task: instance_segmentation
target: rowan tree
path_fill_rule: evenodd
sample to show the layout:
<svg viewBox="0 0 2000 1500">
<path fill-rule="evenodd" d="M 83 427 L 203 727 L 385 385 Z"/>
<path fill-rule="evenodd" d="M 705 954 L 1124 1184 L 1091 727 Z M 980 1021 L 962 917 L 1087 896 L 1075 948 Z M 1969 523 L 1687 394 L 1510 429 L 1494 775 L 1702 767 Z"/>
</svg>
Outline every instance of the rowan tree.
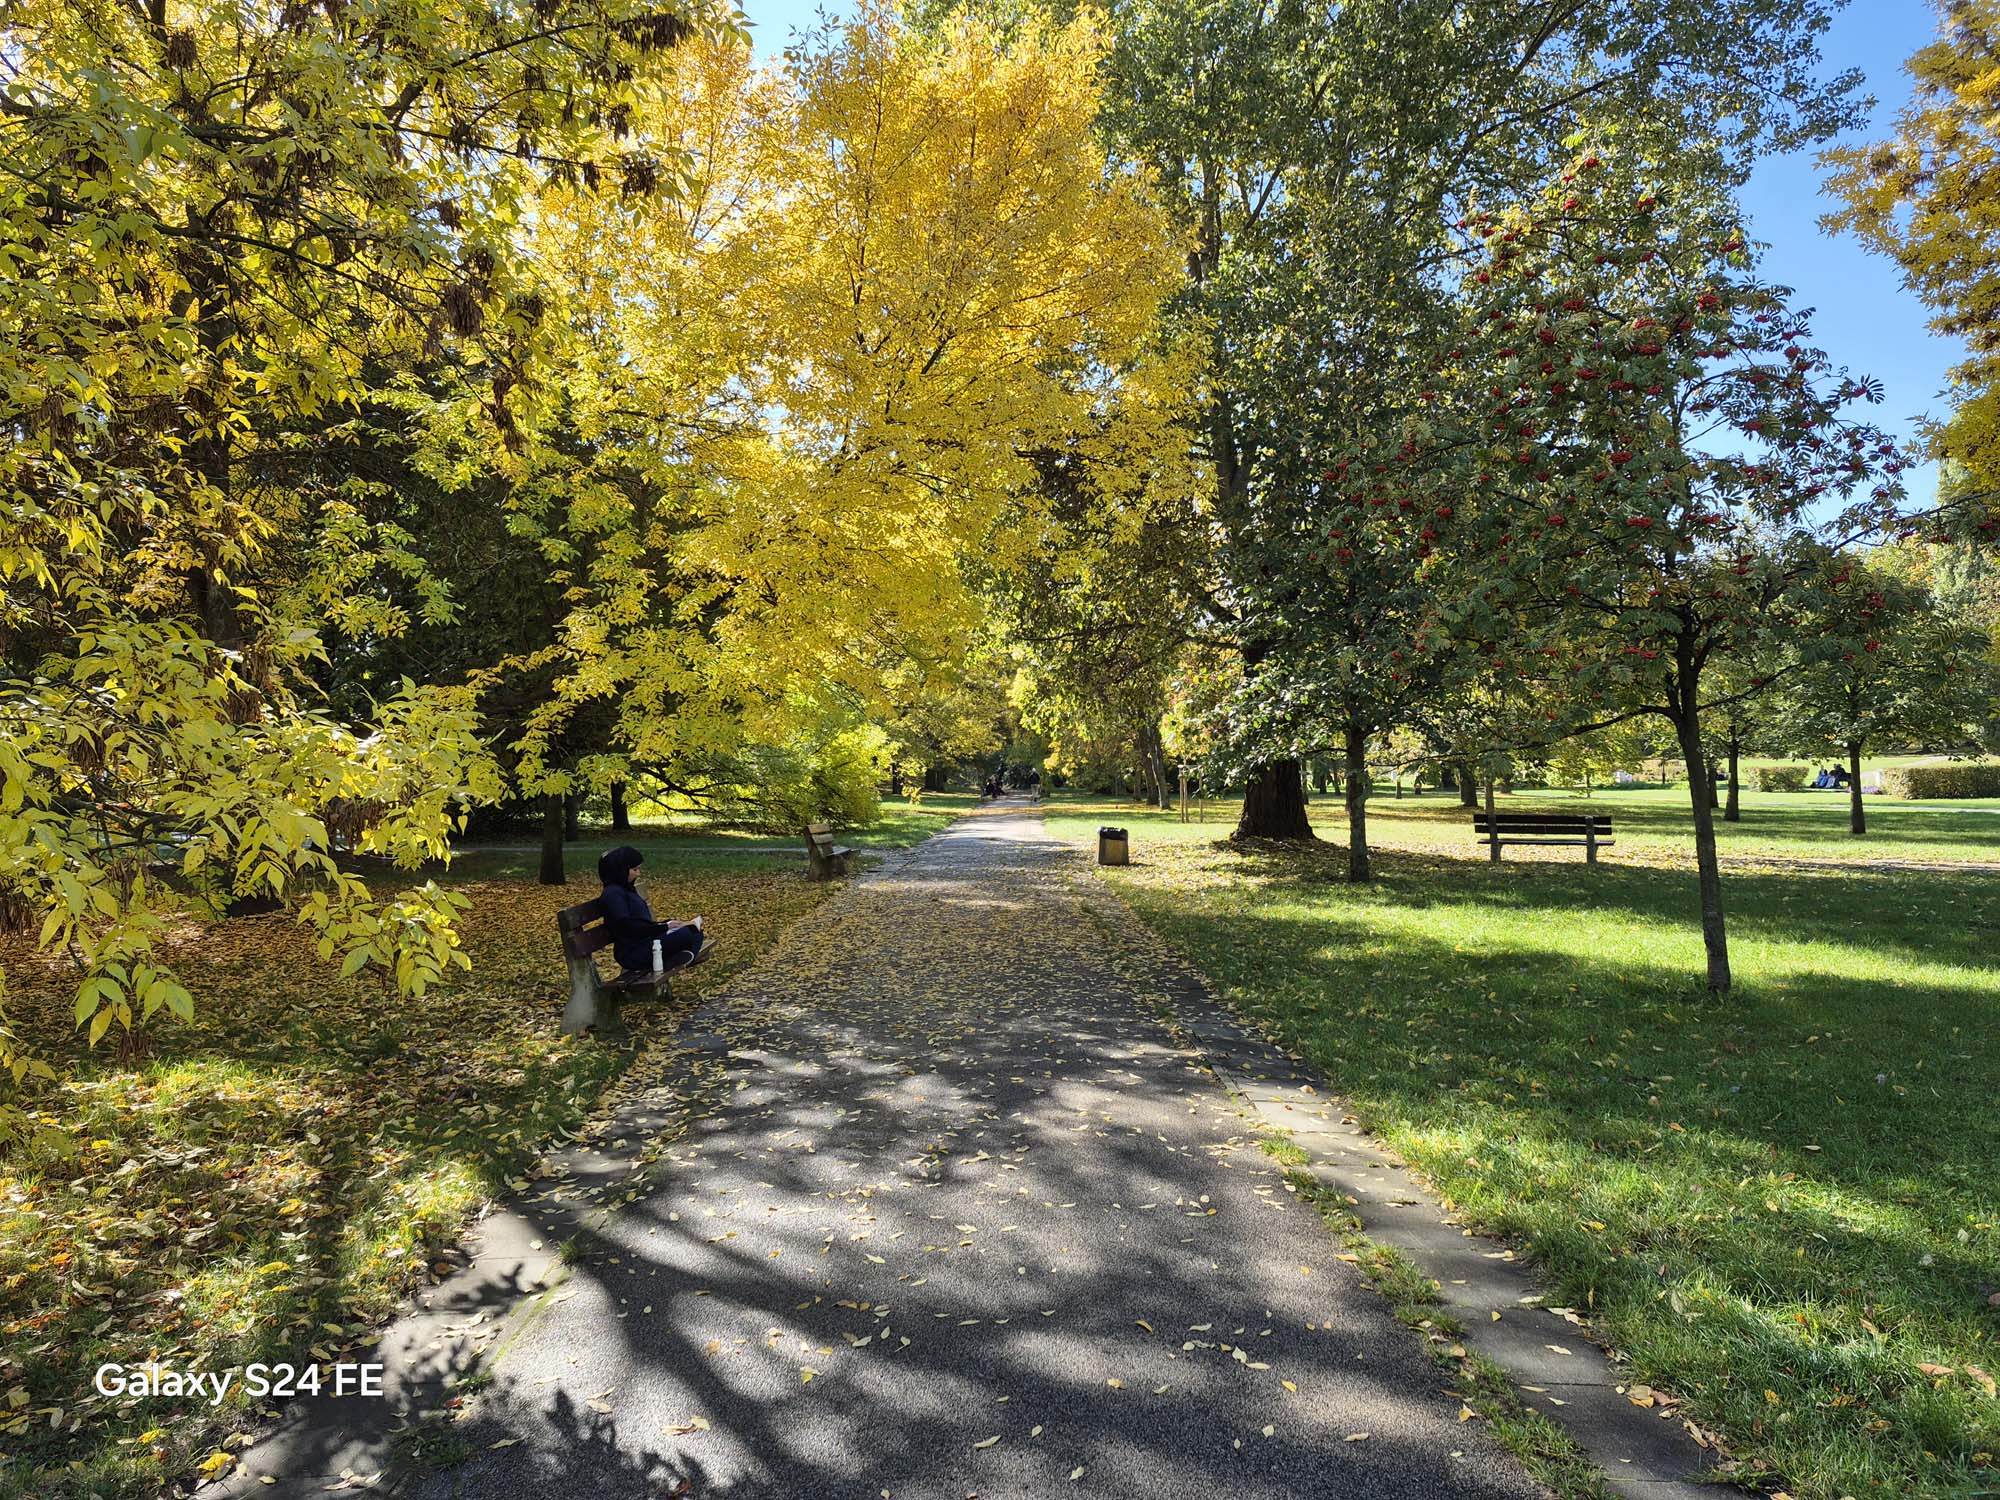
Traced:
<svg viewBox="0 0 2000 1500">
<path fill-rule="evenodd" d="M 1730 972 L 1704 740 L 1722 659 L 1779 641 L 1801 642 L 1806 659 L 1839 654 L 1866 641 L 1869 622 L 1830 606 L 1855 573 L 1852 547 L 1903 530 L 1901 475 L 1908 460 L 1882 431 L 1847 415 L 1851 402 L 1880 398 L 1878 388 L 1835 372 L 1778 290 L 1761 282 L 1726 198 L 1655 178 L 1636 165 L 1587 147 L 1539 196 L 1511 210 L 1474 213 L 1465 225 L 1487 248 L 1467 287 L 1474 314 L 1440 378 L 1455 394 L 1436 424 L 1414 424 L 1404 466 L 1435 504 L 1411 513 L 1436 530 L 1462 584 L 1450 592 L 1473 630 L 1494 614 L 1515 622 L 1515 639 L 1493 653 L 1506 669 L 1530 679 L 1543 659 L 1577 663 L 1549 704 L 1574 728 L 1650 713 L 1670 722 L 1689 773 L 1709 988 L 1728 989 Z"/>
</svg>

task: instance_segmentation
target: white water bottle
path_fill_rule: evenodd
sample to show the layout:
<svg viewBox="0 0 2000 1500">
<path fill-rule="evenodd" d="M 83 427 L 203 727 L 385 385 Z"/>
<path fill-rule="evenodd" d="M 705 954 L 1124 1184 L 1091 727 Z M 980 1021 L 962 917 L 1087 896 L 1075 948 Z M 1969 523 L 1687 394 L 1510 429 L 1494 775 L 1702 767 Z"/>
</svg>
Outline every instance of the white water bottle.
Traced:
<svg viewBox="0 0 2000 1500">
<path fill-rule="evenodd" d="M 652 941 L 652 972 L 659 973 L 663 971 L 663 960 L 662 943 L 657 938 Z"/>
</svg>

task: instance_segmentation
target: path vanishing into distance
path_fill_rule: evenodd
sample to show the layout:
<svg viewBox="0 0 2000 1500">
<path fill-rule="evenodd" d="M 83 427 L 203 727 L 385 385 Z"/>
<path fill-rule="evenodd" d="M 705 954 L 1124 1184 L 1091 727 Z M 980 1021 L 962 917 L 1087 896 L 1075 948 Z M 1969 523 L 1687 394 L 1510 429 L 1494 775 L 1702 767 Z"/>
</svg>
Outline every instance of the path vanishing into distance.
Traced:
<svg viewBox="0 0 2000 1500">
<path fill-rule="evenodd" d="M 605 1138 L 480 1232 L 469 1264 L 389 1334 L 392 1394 L 443 1411 L 402 1434 L 403 1468 L 385 1464 L 358 1407 L 321 1402 L 252 1450 L 227 1489 L 368 1483 L 427 1500 L 542 1495 L 812 1497 L 816 1500 L 1054 1496 L 1525 1500 L 1543 1493 L 1461 1405 L 1310 1205 L 1297 1199 L 1211 1071 L 1168 1030 L 1132 953 L 1132 922 L 1027 806 L 969 816 L 839 893 L 693 1018 L 694 1050 L 625 1109 Z M 479 1377 L 452 1384 L 477 1354 Z"/>
</svg>

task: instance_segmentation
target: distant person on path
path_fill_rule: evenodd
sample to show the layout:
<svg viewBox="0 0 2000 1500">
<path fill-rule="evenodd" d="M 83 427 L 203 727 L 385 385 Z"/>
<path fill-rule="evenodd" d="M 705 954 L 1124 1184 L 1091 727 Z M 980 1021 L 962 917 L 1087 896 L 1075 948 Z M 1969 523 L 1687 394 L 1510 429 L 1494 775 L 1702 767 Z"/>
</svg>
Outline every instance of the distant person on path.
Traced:
<svg viewBox="0 0 2000 1500">
<path fill-rule="evenodd" d="M 646 900 L 636 888 L 636 871 L 644 856 L 629 844 L 606 851 L 599 859 L 598 872 L 604 888 L 601 898 L 605 921 L 613 935 L 613 954 L 626 973 L 647 972 L 653 970 L 653 944 L 659 943 L 662 969 L 671 971 L 693 962 L 704 942 L 703 919 L 699 916 L 686 923 L 664 923 L 656 921 Z"/>
</svg>

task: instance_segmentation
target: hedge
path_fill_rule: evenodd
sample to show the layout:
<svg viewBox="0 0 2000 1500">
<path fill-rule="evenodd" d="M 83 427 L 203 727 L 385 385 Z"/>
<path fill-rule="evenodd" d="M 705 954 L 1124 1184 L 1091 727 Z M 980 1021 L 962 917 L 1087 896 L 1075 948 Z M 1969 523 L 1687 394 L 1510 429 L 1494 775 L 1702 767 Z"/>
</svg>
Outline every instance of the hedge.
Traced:
<svg viewBox="0 0 2000 1500">
<path fill-rule="evenodd" d="M 2000 797 L 2000 763 L 1987 762 L 1895 767 L 1884 771 L 1883 780 L 1886 794 L 1905 799 L 1935 799 Z"/>
<path fill-rule="evenodd" d="M 1796 791 L 1804 789 L 1812 772 L 1810 767 L 1793 765 L 1781 765 L 1752 768 L 1749 775 L 1749 783 L 1752 790 L 1771 792 L 1782 791 Z"/>
</svg>

